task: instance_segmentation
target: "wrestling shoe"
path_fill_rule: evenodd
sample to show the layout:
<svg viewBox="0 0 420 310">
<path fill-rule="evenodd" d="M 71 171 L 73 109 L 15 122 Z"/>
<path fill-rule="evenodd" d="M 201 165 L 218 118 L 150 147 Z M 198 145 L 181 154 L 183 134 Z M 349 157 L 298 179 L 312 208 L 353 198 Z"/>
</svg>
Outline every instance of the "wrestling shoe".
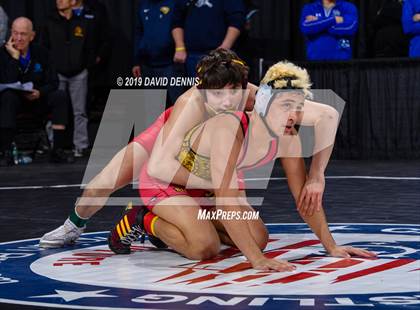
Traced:
<svg viewBox="0 0 420 310">
<path fill-rule="evenodd" d="M 141 243 L 144 243 L 145 237 L 147 234 L 144 228 L 143 217 L 150 211 L 144 206 L 132 206 L 130 203 L 125 210 L 121 218 L 110 232 L 108 238 L 108 244 L 110 249 L 117 254 L 130 254 L 131 252 L 130 245 L 140 238 Z M 159 238 L 149 235 L 148 236 L 149 241 L 158 248 L 166 248 L 167 246 Z"/>
<path fill-rule="evenodd" d="M 108 243 L 109 247 L 114 253 L 119 254 L 130 254 L 131 252 L 130 247 L 132 243 L 136 241 L 140 238 L 143 244 L 146 233 L 144 229 L 143 220 L 148 211 L 145 207 L 133 207 L 131 203 L 126 207 L 120 219 L 110 232 L 108 236 Z"/>
<path fill-rule="evenodd" d="M 39 243 L 39 247 L 46 248 L 59 248 L 68 245 L 73 245 L 84 231 L 86 226 L 80 228 L 68 219 L 61 226 L 54 230 L 43 235 Z"/>
</svg>

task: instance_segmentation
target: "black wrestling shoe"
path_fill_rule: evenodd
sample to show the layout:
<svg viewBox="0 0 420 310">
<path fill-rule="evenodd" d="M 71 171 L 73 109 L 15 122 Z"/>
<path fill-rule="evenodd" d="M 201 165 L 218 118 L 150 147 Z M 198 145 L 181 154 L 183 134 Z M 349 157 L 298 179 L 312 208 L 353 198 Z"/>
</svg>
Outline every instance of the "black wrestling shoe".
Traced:
<svg viewBox="0 0 420 310">
<path fill-rule="evenodd" d="M 114 253 L 119 254 L 130 254 L 131 252 L 130 246 L 134 242 L 141 238 L 141 242 L 144 243 L 145 233 L 143 222 L 143 218 L 148 211 L 145 207 L 132 207 L 130 203 L 123 213 L 121 218 L 110 232 L 108 238 L 108 243 L 109 247 Z"/>
<path fill-rule="evenodd" d="M 110 249 L 117 254 L 130 254 L 131 252 L 130 245 L 140 238 L 141 243 L 144 243 L 145 237 L 147 234 L 144 228 L 143 217 L 150 211 L 144 206 L 133 206 L 130 204 L 125 210 L 121 218 L 110 232 L 108 238 L 108 244 Z M 158 248 L 166 248 L 167 246 L 159 238 L 148 235 L 149 241 Z"/>
</svg>

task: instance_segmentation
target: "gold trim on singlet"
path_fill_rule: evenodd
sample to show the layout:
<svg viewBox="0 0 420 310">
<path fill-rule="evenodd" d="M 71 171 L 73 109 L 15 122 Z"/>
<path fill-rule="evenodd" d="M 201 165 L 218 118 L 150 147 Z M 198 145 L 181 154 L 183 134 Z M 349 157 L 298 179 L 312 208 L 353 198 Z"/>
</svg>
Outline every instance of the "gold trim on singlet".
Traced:
<svg viewBox="0 0 420 310">
<path fill-rule="evenodd" d="M 192 149 L 191 142 L 191 137 L 201 125 L 201 123 L 190 130 L 186 135 L 184 139 L 179 153 L 177 157 L 178 160 L 181 164 L 184 167 L 190 172 L 195 175 L 203 179 L 211 180 L 211 172 L 210 157 L 205 156 L 197 153 Z M 228 114 L 233 116 L 238 119 L 243 130 L 243 134 L 247 137 L 246 131 L 243 126 L 242 121 L 234 112 L 230 111 L 224 111 L 223 114 Z M 246 138 L 245 145 L 246 150 L 248 143 L 248 138 Z M 248 116 L 244 114 L 247 119 L 248 124 L 249 123 Z"/>
<path fill-rule="evenodd" d="M 191 144 L 191 138 L 194 133 L 199 127 L 201 123 L 190 130 L 186 135 L 181 146 L 181 148 L 177 158 L 180 163 L 184 167 L 190 172 L 199 177 L 207 180 L 211 180 L 210 159 L 209 157 L 198 154 L 192 149 Z"/>
</svg>

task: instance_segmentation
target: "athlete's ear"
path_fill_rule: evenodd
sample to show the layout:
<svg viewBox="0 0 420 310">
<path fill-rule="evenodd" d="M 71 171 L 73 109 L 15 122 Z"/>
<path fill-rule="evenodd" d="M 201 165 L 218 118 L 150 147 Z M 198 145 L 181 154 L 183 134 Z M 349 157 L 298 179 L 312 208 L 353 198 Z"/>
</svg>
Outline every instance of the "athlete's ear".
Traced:
<svg viewBox="0 0 420 310">
<path fill-rule="evenodd" d="M 30 35 L 30 42 L 31 42 L 35 39 L 36 35 L 36 32 L 34 31 L 32 31 Z"/>
</svg>

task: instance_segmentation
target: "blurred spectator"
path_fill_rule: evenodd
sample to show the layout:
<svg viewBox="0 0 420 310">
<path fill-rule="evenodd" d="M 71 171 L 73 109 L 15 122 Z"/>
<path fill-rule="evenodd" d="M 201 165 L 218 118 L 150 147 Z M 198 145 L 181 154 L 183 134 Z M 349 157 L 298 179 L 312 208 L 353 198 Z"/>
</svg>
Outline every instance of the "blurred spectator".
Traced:
<svg viewBox="0 0 420 310">
<path fill-rule="evenodd" d="M 76 0 L 76 4 L 73 8 L 73 14 L 79 17 L 89 19 L 93 24 L 93 32 L 95 56 L 95 65 L 89 68 L 88 87 L 87 109 L 90 119 L 95 118 L 95 112 L 102 111 L 106 103 L 109 92 L 109 78 L 108 65 L 111 58 L 113 36 L 114 36 L 110 23 L 108 11 L 105 5 L 97 0 Z"/>
<path fill-rule="evenodd" d="M 58 86 L 58 79 L 55 71 L 50 64 L 49 55 L 48 51 L 42 47 L 32 43 L 35 37 L 32 22 L 23 16 L 15 20 L 12 25 L 11 37 L 5 45 L 0 51 L 0 55 L 3 72 L 2 76 L 3 82 L 9 83 L 19 81 L 22 83 L 32 82 L 34 86 L 32 92 L 19 92 L 12 90 L 6 90 L 0 94 L 0 134 L 2 158 L 0 165 L 6 166 L 12 164 L 11 144 L 14 138 L 16 126 L 16 116 L 19 110 L 19 107 L 25 105 L 38 116 L 46 115 L 48 107 L 52 112 L 54 148 L 51 155 L 51 161 L 56 162 L 73 162 L 73 157 L 72 153 L 67 153 L 63 150 L 67 147 L 66 127 L 68 119 L 68 104 L 67 95 L 63 92 L 57 90 Z"/>
<path fill-rule="evenodd" d="M 403 57 L 407 55 L 408 46 L 408 42 L 405 35 L 404 35 L 401 23 L 402 7 L 402 0 L 383 0 L 381 5 L 373 21 L 372 29 L 373 55 L 375 57 Z"/>
<path fill-rule="evenodd" d="M 108 16 L 106 8 L 103 4 L 98 1 L 92 0 L 76 0 L 76 3 L 73 7 L 73 14 L 78 17 L 82 17 L 86 19 L 91 20 L 94 24 L 92 28 L 95 47 L 95 63 L 98 64 L 105 62 L 109 58 L 111 49 L 111 33 Z"/>
<path fill-rule="evenodd" d="M 5 42 L 7 34 L 8 28 L 8 17 L 6 13 L 0 4 L 0 45 L 1 45 Z"/>
<path fill-rule="evenodd" d="M 255 73 L 252 64 L 258 53 L 258 45 L 253 38 L 251 38 L 250 34 L 252 30 L 253 21 L 259 13 L 259 8 L 257 2 L 253 0 L 244 0 L 245 11 L 246 15 L 245 24 L 237 41 L 235 45 L 235 49 L 237 50 L 237 54 L 250 66 L 250 70 L 249 77 L 254 77 Z"/>
<path fill-rule="evenodd" d="M 175 6 L 174 19 L 172 29 L 172 34 L 176 45 L 174 59 L 175 63 L 186 63 L 187 76 L 195 76 L 196 70 L 196 66 L 201 57 L 213 49 L 220 48 L 231 49 L 239 36 L 245 24 L 245 8 L 242 0 L 175 0 Z"/>
<path fill-rule="evenodd" d="M 57 11 L 52 14 L 48 19 L 42 35 L 42 42 L 50 51 L 52 59 L 57 68 L 59 80 L 59 88 L 69 92 L 73 109 L 74 117 L 74 124 L 73 141 L 75 148 L 75 157 L 81 157 L 85 155 L 89 146 L 88 129 L 87 104 L 88 80 L 88 68 L 91 68 L 97 61 L 95 53 L 94 23 L 92 19 L 87 18 L 83 15 L 79 16 L 73 14 L 73 7 L 76 3 L 75 0 L 56 0 Z"/>
<path fill-rule="evenodd" d="M 171 33 L 171 29 L 174 7 L 174 0 L 140 0 L 137 12 L 137 22 L 135 36 L 135 48 L 134 65 L 132 69 L 133 76 L 138 77 L 165 77 L 169 79 L 174 76 L 178 71 L 173 62 L 174 44 Z M 168 86 L 168 105 L 172 105 L 184 90 L 180 87 Z"/>
<path fill-rule="evenodd" d="M 403 28 L 405 33 L 410 36 L 410 42 L 409 57 L 420 57 L 420 0 L 405 0 L 403 7 L 403 11 L 402 20 Z"/>
<path fill-rule="evenodd" d="M 312 3 L 305 5 L 301 13 L 300 26 L 302 32 L 306 37 L 306 52 L 308 60 L 347 60 L 352 58 L 352 40 L 357 31 L 358 25 L 358 12 L 356 7 L 352 3 L 342 0 L 317 0 Z"/>
</svg>

